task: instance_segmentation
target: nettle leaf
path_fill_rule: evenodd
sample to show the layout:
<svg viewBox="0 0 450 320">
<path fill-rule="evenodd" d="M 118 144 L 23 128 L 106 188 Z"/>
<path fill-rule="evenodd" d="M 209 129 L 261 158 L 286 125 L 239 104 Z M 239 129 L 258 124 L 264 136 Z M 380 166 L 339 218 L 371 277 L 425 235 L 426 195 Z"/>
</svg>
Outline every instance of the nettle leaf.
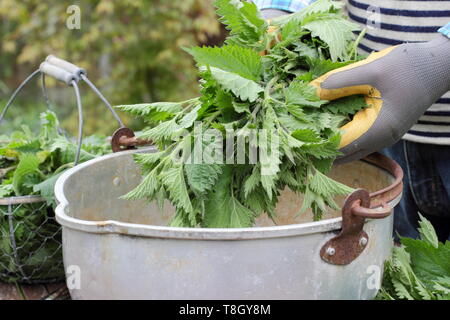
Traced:
<svg viewBox="0 0 450 320">
<path fill-rule="evenodd" d="M 379 298 L 383 298 L 388 296 L 394 299 L 434 300 L 447 299 L 450 292 L 450 242 L 442 243 L 437 242 L 434 228 L 425 218 L 421 217 L 421 239 L 401 238 L 402 247 L 394 247 L 392 258 L 386 263 L 382 292 Z"/>
<path fill-rule="evenodd" d="M 216 183 L 219 177 L 222 172 L 221 166 L 216 164 L 186 164 L 184 167 L 189 185 L 196 193 L 202 194 L 212 189 L 212 188 Z"/>
<path fill-rule="evenodd" d="M 40 117 L 41 127 L 40 138 L 45 140 L 43 141 L 47 141 L 56 137 L 59 136 L 58 130 L 59 124 L 59 122 L 55 113 L 51 111 L 47 111 L 42 113 L 41 113 Z"/>
<path fill-rule="evenodd" d="M 320 159 L 327 158 L 336 157 L 342 154 L 338 150 L 341 138 L 340 134 L 336 133 L 331 137 L 327 140 L 322 141 L 324 142 L 305 144 L 301 149 L 311 154 L 315 157 Z"/>
<path fill-rule="evenodd" d="M 310 71 L 312 75 L 313 79 L 315 79 L 331 71 L 336 69 L 341 68 L 355 62 L 355 61 L 352 60 L 343 62 L 336 61 L 332 61 L 327 59 L 319 59 L 317 57 L 313 58 L 308 58 L 308 63 L 310 67 Z"/>
<path fill-rule="evenodd" d="M 318 0 L 299 11 L 290 15 L 286 15 L 273 19 L 272 24 L 277 25 L 284 25 L 292 21 L 296 21 L 300 22 L 304 19 L 309 16 L 320 14 L 333 13 L 338 13 L 340 8 L 341 8 L 345 5 L 339 1 L 329 0 Z"/>
<path fill-rule="evenodd" d="M 230 43 L 235 43 L 244 46 L 248 46 L 257 45 L 261 38 L 266 34 L 268 26 L 267 22 L 261 17 L 257 6 L 253 3 L 237 0 L 216 0 L 215 5 L 217 8 L 217 13 L 220 17 L 219 19 L 230 31 L 230 35 L 227 40 Z"/>
<path fill-rule="evenodd" d="M 233 45 L 226 45 L 222 47 L 195 47 L 187 50 L 194 58 L 199 65 L 214 67 L 229 72 L 237 74 L 247 79 L 255 81 L 259 81 L 262 73 L 262 63 L 261 56 L 254 50 Z"/>
<path fill-rule="evenodd" d="M 417 240 L 406 238 L 402 238 L 401 241 L 405 246 L 411 257 L 413 269 L 419 275 L 425 278 L 432 279 L 436 277 L 445 275 L 450 276 L 450 254 L 450 243 L 447 247 L 441 243 L 438 249 L 429 243 L 421 240 Z"/>
<path fill-rule="evenodd" d="M 331 101 L 324 106 L 325 110 L 334 114 L 349 115 L 355 114 L 359 111 L 371 106 L 367 105 L 367 104 L 363 95 L 354 95 L 346 97 Z"/>
<path fill-rule="evenodd" d="M 298 140 L 307 143 L 317 143 L 321 141 L 322 141 L 322 139 L 314 130 L 308 129 L 300 129 L 293 132 L 292 131 L 292 136 Z"/>
<path fill-rule="evenodd" d="M 250 113 L 250 109 L 248 104 L 246 103 L 241 103 L 234 101 L 232 101 L 232 105 L 234 109 L 237 113 Z"/>
<path fill-rule="evenodd" d="M 126 200 L 136 200 L 145 199 L 152 200 L 155 193 L 159 187 L 159 183 L 158 179 L 157 170 L 153 170 L 145 175 L 140 184 L 128 193 L 120 198 Z"/>
<path fill-rule="evenodd" d="M 180 120 L 179 125 L 182 128 L 188 128 L 192 126 L 197 119 L 198 115 L 198 112 L 202 106 L 199 104 L 188 113 Z"/>
<path fill-rule="evenodd" d="M 14 191 L 14 189 L 12 185 L 10 184 L 1 184 L 0 187 L 0 198 L 4 198 L 12 195 Z"/>
<path fill-rule="evenodd" d="M 204 227 L 213 228 L 237 228 L 250 227 L 252 226 L 255 215 L 252 211 L 241 204 L 232 192 L 231 183 L 232 185 L 232 168 L 228 164 L 224 169 L 214 190 L 209 194 L 208 199 L 205 205 L 204 222 Z"/>
<path fill-rule="evenodd" d="M 39 168 L 39 158 L 34 154 L 26 153 L 21 156 L 18 164 L 13 176 L 12 184 L 16 195 L 22 195 L 23 185 L 27 176 L 31 174 L 37 173 Z"/>
<path fill-rule="evenodd" d="M 186 183 L 185 181 L 183 165 L 179 165 L 178 167 L 174 167 L 166 170 L 160 173 L 160 177 L 170 196 L 170 199 L 187 213 L 193 213 L 193 207 L 189 195 Z M 190 220 L 194 222 L 195 217 L 192 215 L 190 215 Z"/>
<path fill-rule="evenodd" d="M 49 206 L 51 206 L 55 207 L 56 203 L 54 195 L 54 189 L 57 179 L 67 170 L 63 170 L 57 174 L 50 177 L 38 184 L 33 186 L 33 191 L 40 194 L 46 201 Z"/>
<path fill-rule="evenodd" d="M 298 81 L 293 81 L 288 88 L 284 90 L 285 99 L 287 104 L 298 105 L 313 107 L 319 107 L 328 101 L 321 100 L 316 94 L 316 89 L 304 82 Z"/>
<path fill-rule="evenodd" d="M 318 37 L 328 45 L 332 61 L 344 60 L 348 60 L 348 43 L 356 38 L 355 37 L 353 31 L 359 30 L 359 27 L 355 24 L 349 21 L 343 19 L 340 16 L 334 14 L 324 15 L 320 17 L 308 17 L 309 21 L 303 21 L 303 28 L 310 30 L 313 37 Z"/>
<path fill-rule="evenodd" d="M 156 152 L 152 153 L 138 153 L 133 155 L 133 157 L 136 162 L 137 163 L 143 165 L 149 165 L 153 164 L 157 162 L 164 156 L 165 152 Z"/>
<path fill-rule="evenodd" d="M 346 195 L 351 193 L 355 190 L 349 187 L 334 180 L 328 177 L 324 174 L 317 170 L 314 175 L 309 184 L 309 188 L 316 193 L 327 196 L 332 195 Z"/>
<path fill-rule="evenodd" d="M 422 240 L 426 241 L 427 242 L 433 246 L 433 247 L 438 248 L 439 244 L 438 238 L 436 233 L 431 223 L 427 220 L 420 214 L 419 213 L 420 218 L 419 225 L 420 225 L 419 232 Z"/>
<path fill-rule="evenodd" d="M 261 180 L 261 177 L 260 170 L 259 166 L 254 166 L 252 173 L 246 180 L 244 183 L 244 193 L 247 198 L 249 194 L 254 191 L 256 187 L 260 184 Z"/>
<path fill-rule="evenodd" d="M 122 105 L 114 107 L 133 115 L 140 116 L 145 116 L 149 115 L 153 112 L 165 112 L 173 114 L 180 112 L 182 110 L 183 102 L 158 102 L 154 103 L 146 104 L 148 103 L 129 105 Z"/>
<path fill-rule="evenodd" d="M 171 139 L 174 135 L 180 128 L 180 127 L 174 119 L 172 120 L 163 122 L 157 126 L 153 128 L 142 131 L 140 138 L 145 139 L 149 139 L 155 141 L 162 141 L 167 139 Z"/>
<path fill-rule="evenodd" d="M 211 68 L 211 74 L 216 81 L 220 84 L 223 89 L 230 91 L 239 98 L 244 101 L 255 102 L 259 96 L 264 90 L 260 85 L 253 81 L 248 79 L 244 78 L 237 74 L 228 72 L 217 68 Z"/>
</svg>

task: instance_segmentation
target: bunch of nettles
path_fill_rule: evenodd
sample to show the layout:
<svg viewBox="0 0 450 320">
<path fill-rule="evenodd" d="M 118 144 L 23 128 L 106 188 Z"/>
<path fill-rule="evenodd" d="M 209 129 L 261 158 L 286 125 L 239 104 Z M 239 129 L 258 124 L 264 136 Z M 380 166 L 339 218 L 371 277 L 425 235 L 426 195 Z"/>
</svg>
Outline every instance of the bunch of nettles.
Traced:
<svg viewBox="0 0 450 320">
<path fill-rule="evenodd" d="M 186 49 L 194 58 L 199 68 L 201 91 L 200 97 L 185 101 L 120 106 L 121 109 L 144 119 L 150 126 L 141 133 L 140 138 L 150 139 L 158 146 L 159 152 L 135 155 L 135 159 L 142 169 L 143 181 L 123 198 L 132 200 L 145 199 L 163 204 L 167 198 L 177 209 L 170 226 L 217 228 L 251 227 L 257 217 L 266 212 L 274 220 L 278 196 L 286 187 L 305 195 L 301 212 L 311 208 L 317 221 L 328 208 L 339 209 L 334 200 L 334 196 L 349 194 L 352 189 L 331 179 L 326 176 L 337 156 L 341 138 L 340 127 L 351 120 L 353 114 L 367 106 L 363 97 L 354 96 L 331 102 L 319 99 L 310 82 L 325 73 L 358 60 L 356 49 L 358 40 L 354 32 L 358 28 L 343 17 L 338 3 L 328 0 L 319 0 L 303 11 L 269 22 L 265 21 L 254 4 L 235 0 L 217 0 L 215 3 L 220 20 L 230 32 L 223 47 L 197 47 Z M 192 145 L 205 149 L 218 146 L 208 133 L 213 128 L 226 140 L 227 132 L 235 132 L 237 136 L 256 130 L 258 140 L 249 143 L 253 148 L 271 156 L 268 162 L 238 163 L 224 159 L 222 164 L 214 161 L 195 162 L 200 152 Z M 235 155 L 239 153 L 237 139 L 231 144 L 223 144 L 222 150 L 215 148 L 217 154 Z M 244 152 L 247 159 L 251 157 L 249 148 Z M 278 141 L 278 147 L 272 147 L 272 141 Z"/>
</svg>

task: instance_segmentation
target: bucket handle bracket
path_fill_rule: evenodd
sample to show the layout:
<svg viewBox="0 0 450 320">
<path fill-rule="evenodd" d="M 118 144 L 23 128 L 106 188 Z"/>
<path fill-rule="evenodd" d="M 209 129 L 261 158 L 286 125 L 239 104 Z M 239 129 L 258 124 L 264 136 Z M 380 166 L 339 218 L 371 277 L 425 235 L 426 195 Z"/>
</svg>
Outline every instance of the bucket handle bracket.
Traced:
<svg viewBox="0 0 450 320">
<path fill-rule="evenodd" d="M 331 264 L 338 265 L 348 265 L 358 257 L 365 249 L 369 242 L 369 236 L 363 229 L 366 218 L 375 219 L 380 219 L 388 217 L 393 210 L 384 202 L 381 203 L 382 209 L 370 209 L 370 196 L 369 192 L 363 189 L 358 189 L 351 193 L 347 198 L 342 209 L 342 229 L 339 235 L 331 239 L 321 248 L 320 255 L 323 260 Z"/>
<path fill-rule="evenodd" d="M 153 144 L 151 140 L 140 139 L 136 137 L 134 131 L 126 127 L 122 127 L 115 131 L 112 137 L 111 142 L 112 150 L 114 153 L 126 150 L 130 150 L 135 149 L 136 146 L 144 146 Z"/>
</svg>

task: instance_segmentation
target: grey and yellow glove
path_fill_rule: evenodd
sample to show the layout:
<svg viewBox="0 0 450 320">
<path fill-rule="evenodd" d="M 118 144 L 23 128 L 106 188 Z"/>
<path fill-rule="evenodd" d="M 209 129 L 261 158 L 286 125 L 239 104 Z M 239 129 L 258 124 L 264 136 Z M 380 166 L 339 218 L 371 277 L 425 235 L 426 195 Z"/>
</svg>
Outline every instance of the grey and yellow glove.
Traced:
<svg viewBox="0 0 450 320">
<path fill-rule="evenodd" d="M 360 159 L 372 153 L 397 142 L 418 120 L 429 107 L 450 89 L 450 39 L 440 34 L 434 40 L 424 43 L 405 44 L 388 48 L 382 51 L 371 54 L 367 59 L 330 72 L 310 83 L 317 88 L 317 94 L 324 100 L 332 100 L 356 94 L 365 94 L 367 104 L 371 106 L 357 113 L 351 122 L 342 127 L 343 134 L 340 151 L 344 154 L 336 162 L 342 163 Z M 262 15 L 266 20 L 289 14 L 288 12 L 274 9 L 266 9 L 261 11 Z"/>
<path fill-rule="evenodd" d="M 361 159 L 369 154 L 391 145 L 398 141 L 418 120 L 428 108 L 450 89 L 450 39 L 440 34 L 434 40 L 424 43 L 404 44 L 386 49 L 370 55 L 367 59 L 330 72 L 310 83 L 317 88 L 317 93 L 323 100 L 332 100 L 351 95 L 358 94 L 365 95 L 367 103 L 372 106 L 357 113 L 351 122 L 342 127 L 343 133 L 341 144 L 341 151 L 344 155 L 337 161 L 341 163 Z"/>
</svg>

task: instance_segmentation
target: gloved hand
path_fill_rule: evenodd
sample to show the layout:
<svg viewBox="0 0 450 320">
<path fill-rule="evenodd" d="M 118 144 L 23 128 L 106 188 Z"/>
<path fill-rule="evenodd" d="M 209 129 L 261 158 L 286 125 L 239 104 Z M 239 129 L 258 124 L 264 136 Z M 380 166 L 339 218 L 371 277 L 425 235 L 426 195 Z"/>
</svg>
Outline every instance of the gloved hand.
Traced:
<svg viewBox="0 0 450 320">
<path fill-rule="evenodd" d="M 404 44 L 386 49 L 370 55 L 367 59 L 330 72 L 310 83 L 317 88 L 317 93 L 323 100 L 332 100 L 346 96 L 357 94 L 365 94 L 367 103 L 373 106 L 362 110 L 356 114 L 351 122 L 342 127 L 343 133 L 341 144 L 341 151 L 344 155 L 336 161 L 342 163 L 360 159 L 372 153 L 395 143 L 411 128 L 429 107 L 450 89 L 450 39 L 440 34 L 433 40 L 425 43 Z"/>
</svg>

